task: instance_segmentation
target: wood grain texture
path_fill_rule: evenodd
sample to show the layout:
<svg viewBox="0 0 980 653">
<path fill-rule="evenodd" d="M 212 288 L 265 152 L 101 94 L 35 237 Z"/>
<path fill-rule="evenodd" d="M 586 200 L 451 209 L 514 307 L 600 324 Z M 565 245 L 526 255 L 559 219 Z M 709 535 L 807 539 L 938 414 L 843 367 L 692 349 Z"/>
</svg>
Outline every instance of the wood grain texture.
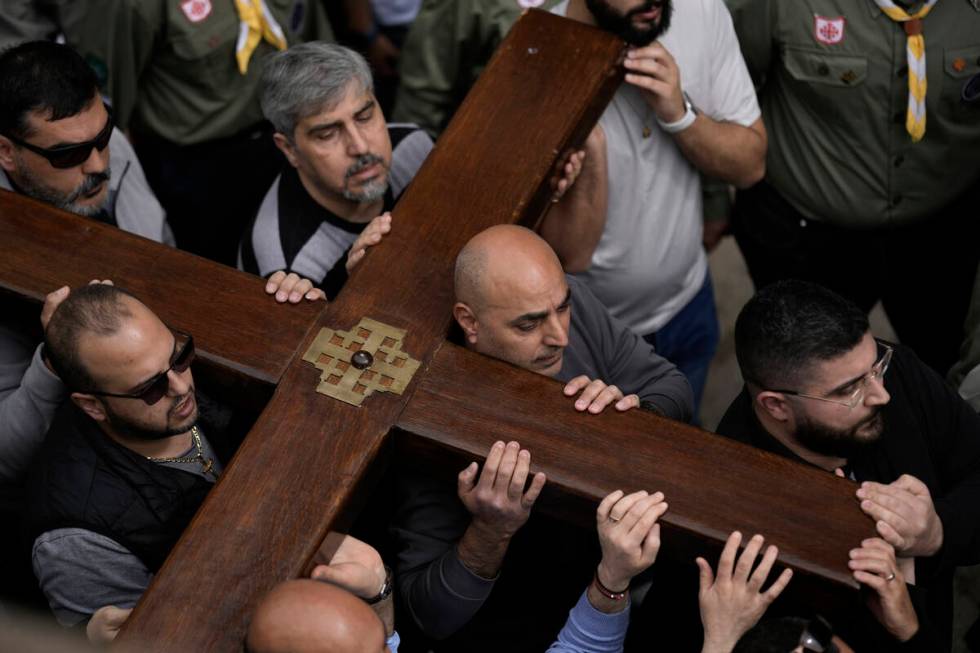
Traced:
<svg viewBox="0 0 980 653">
<path fill-rule="evenodd" d="M 259 278 L 137 236 L 105 224 L 56 209 L 18 194 L 0 190 L 0 288 L 41 302 L 46 294 L 64 285 L 79 287 L 94 278 L 108 279 L 134 293 L 169 325 L 193 334 L 200 357 L 217 366 L 273 385 L 279 380 L 317 314 L 323 309 L 323 303 L 278 306 L 264 291 L 264 281 Z"/>
<path fill-rule="evenodd" d="M 612 35 L 541 12 L 531 12 L 518 21 L 394 211 L 394 229 L 382 244 L 372 249 L 298 350 L 303 353 L 319 327 L 349 329 L 365 316 L 408 330 L 404 350 L 424 365 L 404 396 L 377 393 L 358 408 L 316 394 L 318 371 L 297 357 L 289 367 L 268 406 L 137 607 L 120 637 L 120 644 L 136 644 L 144 651 L 239 651 L 249 615 L 260 597 L 277 582 L 303 573 L 328 530 L 346 506 L 357 483 L 377 462 L 387 435 L 425 369 L 429 356 L 444 340 L 450 318 L 453 262 L 458 251 L 471 236 L 493 224 L 536 218 L 547 208 L 548 180 L 558 154 L 589 131 L 616 89 L 624 44 Z"/>
<path fill-rule="evenodd" d="M 663 519 L 666 540 L 677 531 L 686 538 L 722 544 L 733 529 L 746 534 L 761 533 L 780 549 L 781 563 L 840 585 L 856 587 L 847 566 L 849 550 L 874 533 L 873 521 L 861 512 L 854 494 L 857 484 L 813 468 L 639 409 L 620 414 L 610 409 L 597 416 L 577 413 L 558 382 L 446 343 L 431 360 L 429 370 L 398 422 L 399 428 L 440 447 L 464 452 L 472 459 L 482 459 L 495 440 L 516 440 L 531 451 L 534 471 L 545 471 L 552 489 L 587 499 L 592 512 L 600 499 L 615 489 L 663 491 L 670 507 Z M 495 416 L 488 426 L 487 415 Z"/>
</svg>

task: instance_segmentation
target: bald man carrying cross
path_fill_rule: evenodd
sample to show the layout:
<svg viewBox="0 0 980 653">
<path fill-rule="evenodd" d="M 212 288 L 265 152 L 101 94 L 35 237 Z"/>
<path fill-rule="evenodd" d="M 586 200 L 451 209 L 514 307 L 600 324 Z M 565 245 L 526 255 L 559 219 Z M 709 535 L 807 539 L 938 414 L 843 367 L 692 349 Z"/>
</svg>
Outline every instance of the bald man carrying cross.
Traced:
<svg viewBox="0 0 980 653">
<path fill-rule="evenodd" d="M 642 406 L 673 419 L 689 421 L 693 407 L 692 391 L 685 377 L 624 324 L 614 319 L 587 288 L 565 274 L 552 248 L 533 231 L 513 225 L 497 225 L 477 234 L 461 251 L 456 260 L 454 316 L 468 348 L 564 382 L 563 394 L 575 398 L 574 409 L 596 415 L 611 405 L 619 412 Z M 394 531 L 401 545 L 398 567 L 398 586 L 408 610 L 425 633 L 438 639 L 447 638 L 472 619 L 491 593 L 511 539 L 528 519 L 532 507 L 545 482 L 544 474 L 536 474 L 525 493 L 531 455 L 516 442 L 498 442 L 491 448 L 481 474 L 475 462 L 459 473 L 457 494 L 420 474 L 403 479 Z M 373 221 L 351 248 L 348 268 L 355 267 L 369 247 L 378 244 L 391 229 L 392 219 L 384 216 Z"/>
</svg>

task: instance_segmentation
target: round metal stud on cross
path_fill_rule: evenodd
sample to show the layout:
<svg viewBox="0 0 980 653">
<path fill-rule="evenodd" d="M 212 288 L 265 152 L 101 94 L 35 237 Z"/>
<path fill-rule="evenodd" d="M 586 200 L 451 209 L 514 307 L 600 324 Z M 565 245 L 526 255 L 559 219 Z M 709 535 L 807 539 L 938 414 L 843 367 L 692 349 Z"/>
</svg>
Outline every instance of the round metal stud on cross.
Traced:
<svg viewBox="0 0 980 653">
<path fill-rule="evenodd" d="M 371 353 L 362 350 L 358 350 L 351 355 L 351 364 L 357 369 L 363 370 L 369 368 L 373 363 L 373 357 Z"/>
</svg>

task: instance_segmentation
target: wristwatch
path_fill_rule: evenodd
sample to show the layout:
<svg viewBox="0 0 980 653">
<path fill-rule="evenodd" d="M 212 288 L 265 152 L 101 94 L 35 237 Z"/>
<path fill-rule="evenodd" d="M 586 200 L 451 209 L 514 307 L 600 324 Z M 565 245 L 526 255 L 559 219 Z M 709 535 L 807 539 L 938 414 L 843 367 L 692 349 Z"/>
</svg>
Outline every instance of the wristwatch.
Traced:
<svg viewBox="0 0 980 653">
<path fill-rule="evenodd" d="M 391 594 L 393 590 L 392 573 L 390 568 L 385 564 L 385 579 L 379 592 L 376 596 L 365 600 L 367 604 L 372 605 L 376 604 L 388 598 Z"/>
<path fill-rule="evenodd" d="M 657 117 L 657 121 L 662 130 L 671 134 L 676 134 L 688 128 L 695 122 L 698 113 L 697 109 L 686 92 L 682 92 L 685 109 L 685 113 L 681 118 L 676 121 L 667 123 L 662 121 Z"/>
</svg>

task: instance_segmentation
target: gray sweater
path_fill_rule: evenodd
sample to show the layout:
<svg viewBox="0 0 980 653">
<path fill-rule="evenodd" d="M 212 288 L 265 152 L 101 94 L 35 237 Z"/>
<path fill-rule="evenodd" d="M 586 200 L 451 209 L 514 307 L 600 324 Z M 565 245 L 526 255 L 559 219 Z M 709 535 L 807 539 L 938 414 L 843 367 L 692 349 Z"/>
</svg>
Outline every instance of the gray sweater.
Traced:
<svg viewBox="0 0 980 653">
<path fill-rule="evenodd" d="M 46 367 L 41 358 L 39 346 L 10 325 L 0 324 L 0 482 L 7 483 L 15 481 L 25 472 L 29 463 L 40 446 L 58 408 L 65 395 L 65 389 L 59 378 Z"/>
<path fill-rule="evenodd" d="M 459 500 L 452 485 L 440 483 L 426 477 L 423 469 L 399 479 L 398 502 L 393 533 L 399 541 L 397 584 L 405 606 L 426 635 L 441 639 L 450 636 L 470 620 L 488 598 L 496 579 L 485 579 L 473 573 L 460 562 L 456 546 L 469 524 L 470 516 Z M 573 277 L 567 277 L 572 299 L 571 324 L 562 367 L 556 378 L 565 382 L 583 374 L 619 387 L 624 394 L 637 394 L 645 406 L 676 420 L 689 421 L 693 413 L 693 396 L 688 381 L 676 367 L 655 353 L 652 347 L 621 322 L 612 317 L 587 287 Z"/>
</svg>

